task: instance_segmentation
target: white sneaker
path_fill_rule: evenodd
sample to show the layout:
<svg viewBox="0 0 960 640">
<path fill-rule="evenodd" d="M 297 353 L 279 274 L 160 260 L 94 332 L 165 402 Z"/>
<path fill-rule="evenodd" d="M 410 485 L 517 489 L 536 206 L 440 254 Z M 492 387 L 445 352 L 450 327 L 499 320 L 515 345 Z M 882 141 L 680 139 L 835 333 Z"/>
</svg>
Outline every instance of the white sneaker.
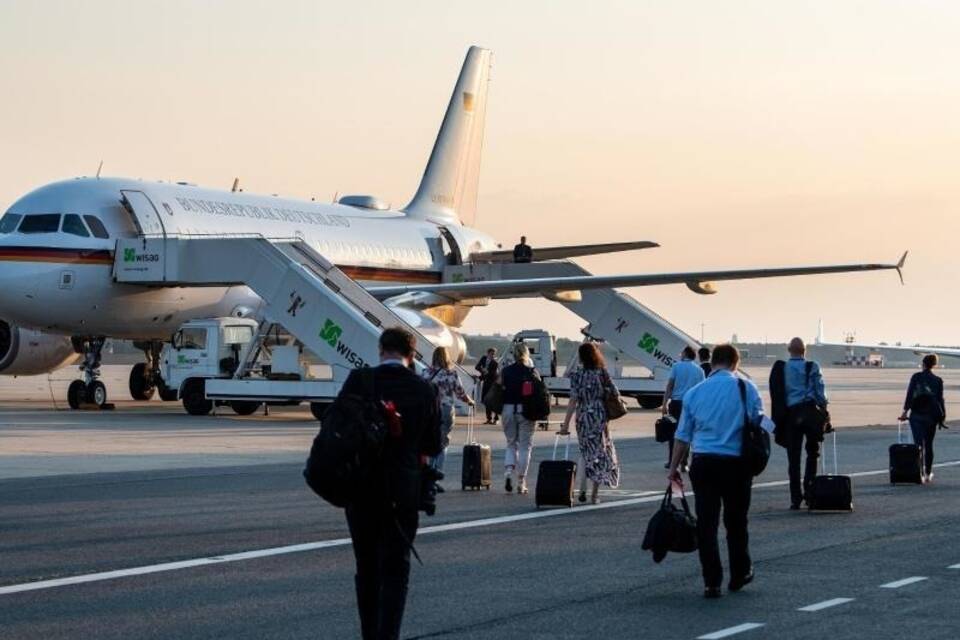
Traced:
<svg viewBox="0 0 960 640">
<path fill-rule="evenodd" d="M 523 495 L 528 494 L 528 490 L 524 476 L 520 476 L 519 481 L 518 494 Z"/>
</svg>

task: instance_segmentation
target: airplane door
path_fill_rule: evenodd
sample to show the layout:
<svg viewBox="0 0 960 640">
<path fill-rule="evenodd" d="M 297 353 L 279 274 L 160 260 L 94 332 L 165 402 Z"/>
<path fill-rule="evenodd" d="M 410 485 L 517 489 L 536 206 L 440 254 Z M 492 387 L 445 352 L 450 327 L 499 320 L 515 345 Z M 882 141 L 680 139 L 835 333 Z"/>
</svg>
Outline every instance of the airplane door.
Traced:
<svg viewBox="0 0 960 640">
<path fill-rule="evenodd" d="M 165 236 L 165 229 L 162 222 L 161 216 L 145 193 L 139 191 L 121 190 L 123 205 L 131 216 L 140 234 L 144 236 Z"/>
</svg>

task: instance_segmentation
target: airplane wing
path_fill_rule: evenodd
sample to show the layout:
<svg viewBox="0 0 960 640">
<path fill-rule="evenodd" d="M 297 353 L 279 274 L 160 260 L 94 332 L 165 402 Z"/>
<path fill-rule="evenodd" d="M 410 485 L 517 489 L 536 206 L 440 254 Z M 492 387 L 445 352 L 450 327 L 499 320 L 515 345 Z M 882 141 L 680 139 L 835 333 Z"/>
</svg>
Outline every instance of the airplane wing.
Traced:
<svg viewBox="0 0 960 640">
<path fill-rule="evenodd" d="M 587 289 L 649 286 L 671 284 L 684 284 L 697 293 L 708 294 L 717 292 L 711 282 L 723 280 L 735 280 L 885 270 L 895 270 L 902 275 L 906 254 L 895 264 L 878 263 L 709 271 L 599 276 L 595 275 L 456 282 L 434 284 L 377 286 L 371 287 L 367 290 L 380 300 L 407 295 L 428 295 L 433 299 L 443 298 L 449 301 L 483 298 L 506 298 L 542 295 L 549 297 L 559 294 Z"/>
<path fill-rule="evenodd" d="M 879 350 L 913 354 L 919 356 L 930 354 L 934 354 L 947 357 L 960 358 L 960 349 L 917 345 L 917 346 L 890 345 L 876 344 L 852 343 L 845 342 L 839 343 L 817 341 L 814 346 L 823 346 L 862 349 L 873 351 L 879 351 Z"/>
<path fill-rule="evenodd" d="M 535 247 L 533 261 L 541 261 L 565 259 L 569 258 L 630 251 L 660 247 L 658 243 L 650 241 L 632 241 L 626 242 L 548 247 Z M 470 260 L 475 263 L 488 262 L 513 262 L 513 249 L 492 251 L 477 252 L 470 255 Z"/>
</svg>

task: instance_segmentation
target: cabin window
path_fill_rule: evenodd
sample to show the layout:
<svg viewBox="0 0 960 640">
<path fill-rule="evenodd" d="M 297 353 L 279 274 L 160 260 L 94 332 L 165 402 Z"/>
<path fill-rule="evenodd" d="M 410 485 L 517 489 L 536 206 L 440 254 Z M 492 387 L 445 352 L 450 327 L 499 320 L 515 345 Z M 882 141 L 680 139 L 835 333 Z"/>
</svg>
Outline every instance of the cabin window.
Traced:
<svg viewBox="0 0 960 640">
<path fill-rule="evenodd" d="M 6 213 L 0 220 L 0 234 L 8 234 L 15 231 L 22 217 L 20 214 L 16 214 Z"/>
<path fill-rule="evenodd" d="M 203 328 L 184 328 L 175 334 L 174 346 L 179 349 L 205 349 L 207 340 L 207 329 Z"/>
<path fill-rule="evenodd" d="M 75 214 L 66 214 L 63 221 L 62 230 L 63 232 L 82 237 L 89 237 L 89 233 L 80 216 Z"/>
<path fill-rule="evenodd" d="M 41 233 L 54 233 L 60 230 L 60 214 L 38 214 L 34 215 L 26 215 L 21 222 L 18 229 L 20 233 L 30 234 Z"/>
<path fill-rule="evenodd" d="M 108 239 L 110 236 L 107 230 L 98 217 L 91 215 L 85 215 L 84 218 L 92 233 L 95 237 L 103 239 Z"/>
<path fill-rule="evenodd" d="M 246 325 L 231 325 L 223 327 L 223 342 L 227 345 L 238 344 L 242 345 L 251 342 L 253 335 L 253 327 Z"/>
</svg>

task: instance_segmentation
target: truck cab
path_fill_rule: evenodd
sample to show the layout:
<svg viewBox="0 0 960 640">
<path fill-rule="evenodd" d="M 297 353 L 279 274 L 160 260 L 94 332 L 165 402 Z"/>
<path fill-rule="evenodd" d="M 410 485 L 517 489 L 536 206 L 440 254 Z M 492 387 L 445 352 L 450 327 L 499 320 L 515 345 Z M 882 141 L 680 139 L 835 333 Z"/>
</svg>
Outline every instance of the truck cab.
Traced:
<svg viewBox="0 0 960 640">
<path fill-rule="evenodd" d="M 547 378 L 557 377 L 557 350 L 555 337 L 546 331 L 538 329 L 529 329 L 517 333 L 512 340 L 514 344 L 521 343 L 526 345 L 535 368 L 542 377 Z"/>
<path fill-rule="evenodd" d="M 197 391 L 205 402 L 203 380 L 213 378 L 230 378 L 236 370 L 245 347 L 252 342 L 258 326 L 256 320 L 240 318 L 226 317 L 219 318 L 191 320 L 182 325 L 172 336 L 171 343 L 165 346 L 161 356 L 161 374 L 167 389 L 177 390 L 177 396 L 183 400 L 188 412 L 193 413 L 187 401 L 195 404 Z"/>
</svg>

